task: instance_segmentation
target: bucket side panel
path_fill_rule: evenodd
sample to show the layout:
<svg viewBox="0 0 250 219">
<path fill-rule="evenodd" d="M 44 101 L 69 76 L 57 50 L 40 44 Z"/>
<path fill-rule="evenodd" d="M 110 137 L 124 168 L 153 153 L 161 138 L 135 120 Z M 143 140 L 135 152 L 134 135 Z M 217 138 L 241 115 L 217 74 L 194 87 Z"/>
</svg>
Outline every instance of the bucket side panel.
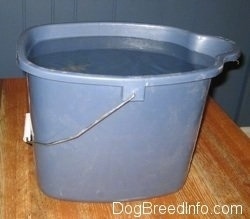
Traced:
<svg viewBox="0 0 250 219">
<path fill-rule="evenodd" d="M 143 198 L 165 194 L 178 190 L 185 181 L 197 136 L 210 80 L 204 80 L 191 83 L 176 84 L 163 86 L 146 87 L 144 101 L 130 102 L 97 125 L 78 139 L 65 143 L 52 146 L 35 145 L 35 154 L 40 185 L 47 194 L 58 198 L 76 200 L 103 201 L 134 199 Z M 32 118 L 36 140 L 43 141 L 57 140 L 73 134 L 86 126 L 104 113 L 108 111 L 121 102 L 122 89 L 118 87 L 100 86 L 64 83 L 34 78 L 30 79 Z"/>
</svg>

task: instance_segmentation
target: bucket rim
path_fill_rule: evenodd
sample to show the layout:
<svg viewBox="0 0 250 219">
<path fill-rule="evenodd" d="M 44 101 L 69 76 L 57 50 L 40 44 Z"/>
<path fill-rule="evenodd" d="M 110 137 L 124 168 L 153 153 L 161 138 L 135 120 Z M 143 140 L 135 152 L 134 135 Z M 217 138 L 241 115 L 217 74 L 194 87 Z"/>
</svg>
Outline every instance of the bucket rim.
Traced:
<svg viewBox="0 0 250 219">
<path fill-rule="evenodd" d="M 100 84 L 105 85 L 115 85 L 119 86 L 126 82 L 142 83 L 146 86 L 161 85 L 168 84 L 181 83 L 212 78 L 219 74 L 222 70 L 225 62 L 236 61 L 240 55 L 240 50 L 233 41 L 221 37 L 197 34 L 190 31 L 174 27 L 158 25 L 137 23 L 109 22 L 91 22 L 87 23 L 50 24 L 37 26 L 29 28 L 20 35 L 17 45 L 17 64 L 23 71 L 31 75 L 46 79 L 74 83 Z M 64 72 L 39 66 L 31 62 L 28 58 L 28 54 L 31 48 L 39 42 L 47 40 L 73 37 L 96 36 L 136 36 L 143 39 L 161 40 L 166 43 L 173 35 L 176 36 L 173 43 L 184 47 L 189 50 L 198 52 L 210 56 L 215 62 L 211 65 L 204 68 L 190 71 L 169 73 L 165 74 L 136 76 L 127 75 L 123 76 L 119 75 L 108 75 L 104 74 L 100 75 L 71 72 Z"/>
</svg>

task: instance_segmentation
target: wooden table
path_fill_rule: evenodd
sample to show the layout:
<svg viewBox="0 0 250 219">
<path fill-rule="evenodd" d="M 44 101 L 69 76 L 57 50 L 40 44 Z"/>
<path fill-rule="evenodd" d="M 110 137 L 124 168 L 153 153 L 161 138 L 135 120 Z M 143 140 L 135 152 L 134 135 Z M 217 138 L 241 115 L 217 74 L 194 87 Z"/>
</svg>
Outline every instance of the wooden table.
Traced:
<svg viewBox="0 0 250 219">
<path fill-rule="evenodd" d="M 62 201 L 47 197 L 39 190 L 36 179 L 33 156 L 33 148 L 22 141 L 24 118 L 24 114 L 28 111 L 27 102 L 27 93 L 25 79 L 8 79 L 0 82 L 2 89 L 0 107 L 0 218 L 57 218 L 55 219 L 65 218 L 133 218 L 140 215 L 140 205 L 142 212 L 144 206 L 144 214 L 139 218 L 163 218 L 172 216 L 172 218 L 192 218 L 196 213 L 196 218 L 209 218 L 213 217 L 220 218 L 250 218 L 250 140 L 221 109 L 212 99 L 208 100 L 202 126 L 192 164 L 185 186 L 179 192 L 161 197 L 144 200 L 122 203 L 123 212 L 119 214 L 118 209 L 118 205 L 112 205 L 112 203 L 81 203 Z"/>
</svg>

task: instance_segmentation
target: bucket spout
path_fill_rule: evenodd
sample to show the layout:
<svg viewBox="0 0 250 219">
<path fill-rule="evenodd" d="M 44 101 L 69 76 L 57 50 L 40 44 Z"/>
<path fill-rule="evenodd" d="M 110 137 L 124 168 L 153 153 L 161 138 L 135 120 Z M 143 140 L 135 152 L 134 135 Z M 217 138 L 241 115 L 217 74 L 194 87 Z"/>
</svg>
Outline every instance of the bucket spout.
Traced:
<svg viewBox="0 0 250 219">
<path fill-rule="evenodd" d="M 238 60 L 240 56 L 240 49 L 236 46 L 235 42 L 225 38 L 219 37 L 206 36 L 198 35 L 195 41 L 195 50 L 199 52 L 203 53 L 215 58 L 216 59 L 220 62 L 224 63 L 234 61 L 238 61 Z"/>
</svg>

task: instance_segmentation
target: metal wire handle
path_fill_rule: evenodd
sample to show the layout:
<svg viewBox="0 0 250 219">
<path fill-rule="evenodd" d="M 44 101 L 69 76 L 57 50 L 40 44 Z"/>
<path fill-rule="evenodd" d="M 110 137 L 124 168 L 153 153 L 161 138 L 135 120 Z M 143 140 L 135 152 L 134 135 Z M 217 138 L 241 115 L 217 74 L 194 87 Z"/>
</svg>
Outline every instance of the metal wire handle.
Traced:
<svg viewBox="0 0 250 219">
<path fill-rule="evenodd" d="M 81 130 L 76 134 L 72 136 L 62 139 L 50 142 L 44 143 L 45 142 L 33 141 L 32 141 L 27 142 L 31 144 L 34 143 L 39 144 L 47 146 L 50 146 L 71 141 L 78 138 L 87 132 L 102 121 L 121 108 L 131 101 L 136 96 L 134 92 L 131 96 L 112 109 L 101 116 L 87 127 L 87 128 Z"/>
</svg>

